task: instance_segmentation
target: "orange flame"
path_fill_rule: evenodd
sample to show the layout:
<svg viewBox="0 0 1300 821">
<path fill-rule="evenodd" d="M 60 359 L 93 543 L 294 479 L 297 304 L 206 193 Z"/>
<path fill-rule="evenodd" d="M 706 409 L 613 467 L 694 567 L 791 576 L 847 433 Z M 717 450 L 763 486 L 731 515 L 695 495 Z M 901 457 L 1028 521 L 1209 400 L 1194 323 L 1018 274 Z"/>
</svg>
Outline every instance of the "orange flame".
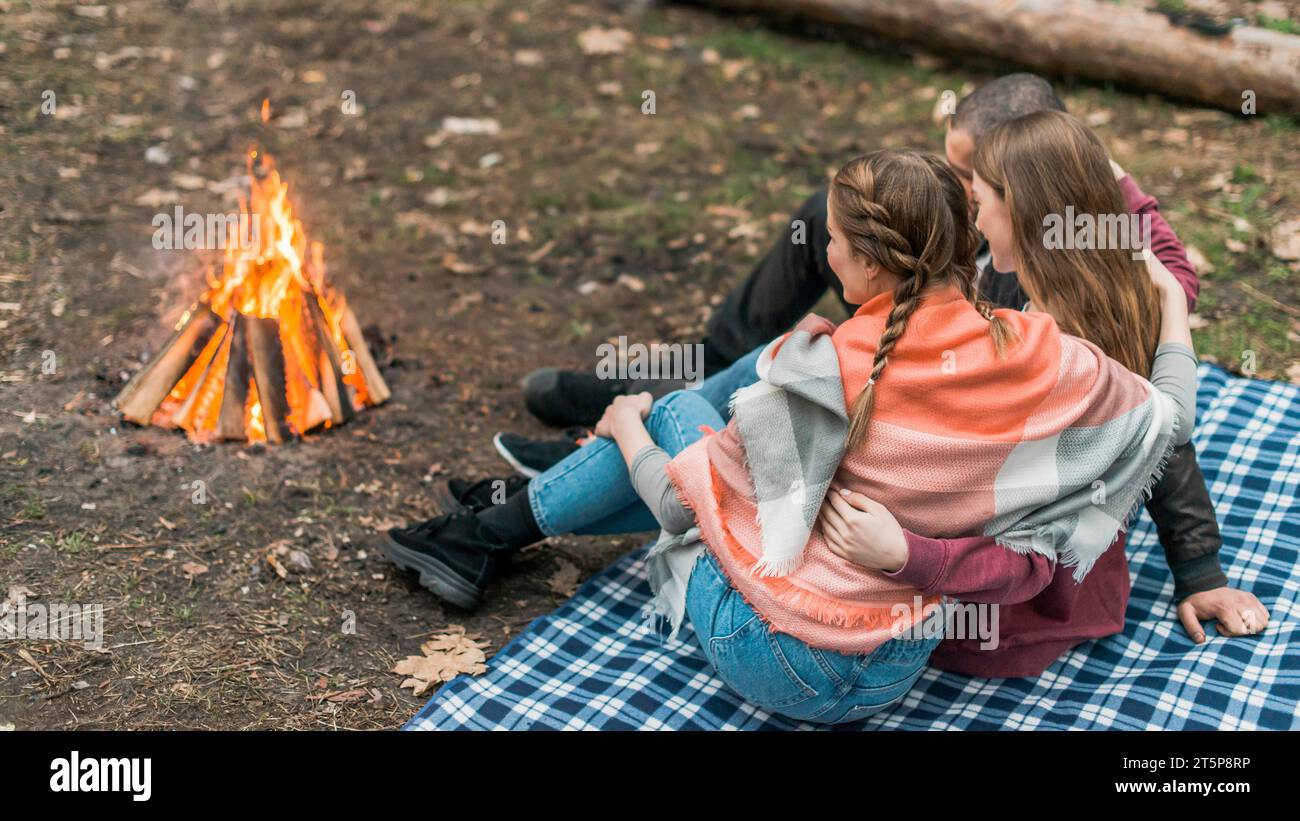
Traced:
<svg viewBox="0 0 1300 821">
<path fill-rule="evenodd" d="M 235 314 L 277 321 L 284 360 L 284 381 L 290 430 L 297 434 L 332 424 L 331 407 L 323 392 L 322 379 L 342 378 L 352 408 L 373 404 L 364 376 L 357 368 L 342 367 L 336 375 L 324 348 L 331 344 L 344 362 L 355 361 L 341 322 L 346 303 L 326 282 L 322 245 L 318 242 L 309 242 L 289 200 L 289 185 L 282 181 L 270 157 L 251 149 L 247 158 L 250 188 L 248 197 L 240 199 L 243 232 L 229 221 L 221 275 L 208 274 L 208 289 L 199 300 L 224 322 L 154 414 L 154 424 L 184 428 L 196 442 L 214 439 L 230 366 Z M 268 435 L 256 381 L 250 374 L 242 432 L 249 441 L 264 441 Z M 269 100 L 262 105 L 263 121 L 269 117 Z M 324 326 L 322 339 L 316 327 L 321 318 Z"/>
</svg>

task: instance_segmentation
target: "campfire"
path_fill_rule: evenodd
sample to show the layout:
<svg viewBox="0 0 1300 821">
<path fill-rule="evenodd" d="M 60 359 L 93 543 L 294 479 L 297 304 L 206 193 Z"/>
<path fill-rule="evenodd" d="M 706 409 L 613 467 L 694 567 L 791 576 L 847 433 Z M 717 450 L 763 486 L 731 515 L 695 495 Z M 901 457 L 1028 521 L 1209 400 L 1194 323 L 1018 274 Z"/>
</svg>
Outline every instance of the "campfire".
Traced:
<svg viewBox="0 0 1300 821">
<path fill-rule="evenodd" d="M 308 241 L 301 222 L 294 217 L 287 190 L 270 157 L 253 150 L 248 157 L 250 193 L 239 205 L 255 229 L 241 239 L 235 226 L 229 225 L 220 276 L 209 273 L 206 292 L 179 319 L 175 331 L 160 353 L 130 380 L 113 402 L 125 419 L 140 424 L 184 429 L 194 441 L 240 440 L 277 443 L 312 430 L 342 424 L 363 407 L 382 403 L 391 395 L 369 351 L 356 318 L 342 296 L 326 282 L 321 243 Z"/>
</svg>

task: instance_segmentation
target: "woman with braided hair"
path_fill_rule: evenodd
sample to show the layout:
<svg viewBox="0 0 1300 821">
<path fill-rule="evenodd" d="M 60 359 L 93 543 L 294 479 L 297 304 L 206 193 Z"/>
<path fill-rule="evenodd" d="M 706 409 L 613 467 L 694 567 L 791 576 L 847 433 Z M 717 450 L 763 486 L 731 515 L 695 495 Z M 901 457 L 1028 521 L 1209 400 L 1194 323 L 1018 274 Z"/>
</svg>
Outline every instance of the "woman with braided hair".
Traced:
<svg viewBox="0 0 1300 821">
<path fill-rule="evenodd" d="M 713 391 L 678 391 L 652 404 L 650 394 L 617 397 L 597 426 L 598 437 L 535 479 L 547 492 L 513 494 L 505 504 L 463 511 L 437 520 L 436 550 L 422 550 L 415 540 L 390 538 L 383 548 L 399 566 L 420 570 L 422 582 L 446 599 L 473 607 L 478 598 L 451 566 L 459 556 L 493 549 L 500 558 L 549 534 L 626 532 L 660 524 L 661 536 L 647 558 L 655 614 L 670 620 L 674 635 L 688 615 L 703 653 L 726 684 L 755 706 L 793 718 L 830 724 L 858 720 L 904 697 L 938 641 L 938 598 L 891 577 L 889 568 L 868 568 L 843 558 L 817 525 L 822 503 L 831 489 L 866 494 L 895 510 L 908 527 L 934 538 L 986 532 L 1008 549 L 1072 567 L 1081 579 L 1104 552 L 1185 423 L 1178 404 L 1086 342 L 1063 335 L 1049 315 L 990 309 L 973 301 L 975 239 L 961 182 L 943 161 L 916 151 L 884 150 L 856 158 L 835 175 L 828 197 L 831 233 L 828 258 L 849 299 L 862 307 L 839 327 L 815 314 L 747 359 L 752 376 Z M 1103 503 L 1095 500 L 1096 481 L 1110 489 Z"/>
<path fill-rule="evenodd" d="M 1161 262 L 1182 257 L 1181 245 L 1171 236 L 1136 255 L 1137 230 L 1084 236 L 1085 241 L 1064 242 L 1053 226 L 1072 216 L 1095 225 L 1128 227 L 1132 182 L 1108 156 L 1100 140 L 1083 123 L 1062 111 L 1035 112 L 999 125 L 982 136 L 975 149 L 973 187 L 978 229 L 988 241 L 995 270 L 1016 270 L 1032 309 L 1051 316 L 1064 331 L 1095 344 L 1108 357 L 1159 386 L 1194 387 L 1197 363 L 1187 326 L 1188 294 Z M 885 570 L 897 581 L 913 584 L 925 594 L 999 606 L 1001 646 L 994 649 L 971 637 L 953 637 L 936 649 L 931 663 L 942 669 L 989 677 L 1036 676 L 1076 644 L 1123 630 L 1130 582 L 1121 533 L 1082 580 L 1048 554 L 1009 552 L 987 528 L 941 538 L 904 524 L 898 509 L 866 494 L 830 494 L 822 512 L 821 529 L 837 554 L 861 566 Z M 1159 484 L 1163 505 L 1196 522 L 1195 552 L 1176 580 L 1217 572 L 1218 529 L 1200 471 L 1174 470 L 1174 481 Z M 1206 640 L 1197 616 L 1218 618 L 1220 635 L 1248 635 L 1265 629 L 1270 614 L 1254 595 L 1225 586 L 1217 589 L 1212 581 L 1178 606 L 1179 618 L 1197 643 Z M 1194 393 L 1178 392 L 1181 409 L 1180 445 L 1188 440 L 1194 416 Z M 1172 459 L 1196 459 L 1190 446 L 1180 446 Z M 1066 224 L 1072 240 L 1077 226 Z"/>
</svg>

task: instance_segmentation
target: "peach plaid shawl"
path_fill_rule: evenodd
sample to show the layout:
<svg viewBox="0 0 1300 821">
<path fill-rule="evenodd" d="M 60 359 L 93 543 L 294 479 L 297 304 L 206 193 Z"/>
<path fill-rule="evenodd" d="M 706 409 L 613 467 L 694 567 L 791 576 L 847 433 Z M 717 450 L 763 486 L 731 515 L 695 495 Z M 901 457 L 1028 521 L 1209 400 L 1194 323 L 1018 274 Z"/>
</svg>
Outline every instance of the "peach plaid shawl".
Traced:
<svg viewBox="0 0 1300 821">
<path fill-rule="evenodd" d="M 1061 333 L 1050 315 L 999 310 L 1020 337 L 1003 358 L 997 357 L 986 320 L 952 287 L 933 290 L 912 316 L 877 385 L 875 404 L 864 447 L 835 458 L 825 476 L 817 472 L 826 455 L 810 457 L 809 437 L 784 449 L 785 460 L 804 470 L 787 491 L 771 493 L 770 465 L 783 439 L 797 440 L 808 419 L 795 409 L 784 422 L 746 416 L 747 395 L 771 397 L 770 377 L 787 340 L 805 356 L 818 339 L 830 335 L 843 392 L 841 410 L 863 389 L 893 296 L 876 296 L 840 327 L 813 315 L 763 354 L 759 383 L 736 392 L 731 423 L 680 452 L 667 469 L 683 501 L 695 511 L 702 538 L 739 591 L 770 626 L 819 647 L 846 652 L 869 652 L 922 617 L 911 605 L 919 592 L 885 575 L 842 560 L 831 552 L 813 522 L 829 480 L 883 503 L 906 529 L 934 538 L 989 534 L 1009 550 L 1042 552 L 1083 575 L 1114 540 L 1158 472 L 1173 443 L 1174 414 L 1169 399 L 1088 342 Z"/>
</svg>

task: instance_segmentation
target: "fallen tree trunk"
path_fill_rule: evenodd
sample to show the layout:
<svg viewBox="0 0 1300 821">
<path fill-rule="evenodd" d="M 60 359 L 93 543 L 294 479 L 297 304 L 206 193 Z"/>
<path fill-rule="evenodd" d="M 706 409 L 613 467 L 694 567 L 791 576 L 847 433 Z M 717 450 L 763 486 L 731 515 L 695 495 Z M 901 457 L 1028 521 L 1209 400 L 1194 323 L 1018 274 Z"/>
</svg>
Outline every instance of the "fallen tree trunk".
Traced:
<svg viewBox="0 0 1300 821">
<path fill-rule="evenodd" d="M 1052 76 L 1072 75 L 1155 91 L 1241 113 L 1300 115 L 1300 37 L 1255 27 L 1237 27 L 1224 37 L 1209 37 L 1172 24 L 1165 16 L 1096 0 L 692 0 L 705 5 L 745 12 L 764 12 L 871 32 L 880 38 L 907 42 L 935 53 L 955 52 L 989 55 Z"/>
</svg>

